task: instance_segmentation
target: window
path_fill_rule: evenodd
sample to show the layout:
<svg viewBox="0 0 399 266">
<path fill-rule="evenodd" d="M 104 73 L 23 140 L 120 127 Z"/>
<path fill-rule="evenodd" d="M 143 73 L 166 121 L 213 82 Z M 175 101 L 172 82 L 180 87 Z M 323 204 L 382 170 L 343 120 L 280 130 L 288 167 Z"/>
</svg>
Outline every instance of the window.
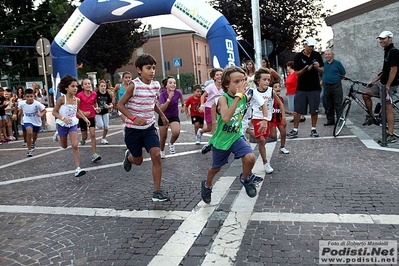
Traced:
<svg viewBox="0 0 399 266">
<path fill-rule="evenodd" d="M 197 58 L 197 63 L 200 64 L 201 64 L 201 58 L 199 46 L 199 43 L 195 43 L 196 54 Z"/>
<path fill-rule="evenodd" d="M 204 46 L 205 61 L 206 65 L 209 65 L 210 63 L 210 59 L 207 45 Z"/>
<path fill-rule="evenodd" d="M 198 70 L 198 84 L 202 84 L 202 71 L 200 70 Z"/>
</svg>

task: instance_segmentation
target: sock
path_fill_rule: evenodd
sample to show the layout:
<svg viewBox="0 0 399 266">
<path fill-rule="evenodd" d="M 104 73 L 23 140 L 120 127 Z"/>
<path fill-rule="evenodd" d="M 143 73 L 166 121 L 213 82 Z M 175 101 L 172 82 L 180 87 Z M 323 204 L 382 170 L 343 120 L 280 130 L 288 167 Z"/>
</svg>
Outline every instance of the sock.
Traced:
<svg viewBox="0 0 399 266">
<path fill-rule="evenodd" d="M 293 128 L 293 129 L 296 133 L 298 130 L 298 128 Z"/>
<path fill-rule="evenodd" d="M 316 127 L 311 127 L 311 130 L 316 130 Z"/>
</svg>

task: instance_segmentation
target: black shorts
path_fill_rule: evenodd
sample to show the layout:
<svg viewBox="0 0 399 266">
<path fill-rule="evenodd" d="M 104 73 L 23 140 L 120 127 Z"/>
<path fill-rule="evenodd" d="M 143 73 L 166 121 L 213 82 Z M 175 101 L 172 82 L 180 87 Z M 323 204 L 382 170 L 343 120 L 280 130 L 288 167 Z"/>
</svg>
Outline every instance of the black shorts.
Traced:
<svg viewBox="0 0 399 266">
<path fill-rule="evenodd" d="M 82 132 L 83 131 L 87 131 L 87 123 L 81 118 L 79 118 L 79 126 Z M 88 118 L 88 119 L 90 122 L 90 127 L 96 127 L 95 118 L 95 117 L 91 118 Z"/>
<path fill-rule="evenodd" d="M 192 124 L 199 123 L 201 125 L 205 124 L 204 123 L 204 117 L 194 116 L 191 117 Z"/>
<path fill-rule="evenodd" d="M 169 122 L 169 124 L 173 122 L 177 122 L 180 123 L 180 121 L 179 117 L 169 117 L 171 118 L 167 118 Z M 163 122 L 162 121 L 161 117 L 158 117 L 158 126 L 164 126 Z"/>
<path fill-rule="evenodd" d="M 316 90 L 318 91 L 296 91 L 295 97 L 294 100 L 294 111 L 299 114 L 306 115 L 307 113 L 308 107 L 309 105 L 309 113 L 312 114 L 316 114 L 319 112 L 320 96 L 321 90 Z"/>
<path fill-rule="evenodd" d="M 149 128 L 143 129 L 125 128 L 125 143 L 127 147 L 131 153 L 133 157 L 140 157 L 142 154 L 142 148 L 144 147 L 148 153 L 151 148 L 160 147 L 159 137 L 156 129 L 153 123 Z"/>
</svg>

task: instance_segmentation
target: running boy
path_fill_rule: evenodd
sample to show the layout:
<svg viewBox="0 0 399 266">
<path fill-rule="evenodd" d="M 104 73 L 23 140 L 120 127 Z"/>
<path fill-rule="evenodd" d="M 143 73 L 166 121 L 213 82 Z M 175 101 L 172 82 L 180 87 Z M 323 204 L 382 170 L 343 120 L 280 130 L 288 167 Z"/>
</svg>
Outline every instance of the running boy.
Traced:
<svg viewBox="0 0 399 266">
<path fill-rule="evenodd" d="M 202 89 L 201 85 L 197 84 L 193 86 L 194 92 L 194 94 L 186 99 L 184 110 L 187 117 L 187 119 L 191 117 L 191 121 L 194 126 L 194 133 L 196 137 L 196 144 L 199 145 L 201 141 L 198 141 L 197 134 L 198 130 L 203 128 L 204 122 L 204 113 L 199 111 L 199 109 L 201 105 L 201 99 Z M 187 111 L 190 106 L 190 112 Z"/>
<path fill-rule="evenodd" d="M 277 138 L 277 134 L 276 127 L 279 130 L 281 143 L 279 151 L 284 154 L 288 154 L 291 152 L 285 148 L 286 138 L 286 116 L 284 115 L 289 114 L 294 115 L 294 112 L 289 111 L 284 108 L 284 103 L 283 99 L 280 95 L 281 89 L 280 84 L 278 81 L 274 81 L 271 85 L 271 86 L 282 104 L 281 106 L 275 97 L 273 104 L 273 110 L 272 119 L 269 123 L 270 130 L 270 134 L 269 134 L 271 138 Z"/>
<path fill-rule="evenodd" d="M 77 127 L 79 120 L 76 115 L 78 113 L 87 126 L 90 126 L 90 121 L 79 108 L 80 99 L 76 97 L 78 86 L 78 80 L 74 77 L 67 74 L 60 80 L 58 86 L 59 90 L 62 94 L 62 96 L 58 98 L 52 113 L 56 120 L 56 131 L 53 137 L 53 141 L 58 141 L 62 148 L 67 148 L 68 144 L 68 136 L 69 136 L 73 153 L 73 157 L 76 169 L 75 172 L 75 177 L 80 177 L 86 173 L 85 169 L 80 168 L 80 154 L 78 144 L 78 129 Z"/>
<path fill-rule="evenodd" d="M 249 197 L 255 197 L 257 193 L 256 188 L 253 182 L 253 175 L 251 171 L 255 163 L 255 156 L 251 147 L 246 142 L 242 135 L 242 120 L 245 110 L 247 99 L 245 95 L 245 91 L 247 84 L 244 70 L 239 67 L 233 66 L 227 68 L 223 71 L 221 84 L 224 92 L 219 98 L 217 105 L 217 127 L 215 132 L 209 142 L 213 145 L 212 150 L 212 165 L 208 171 L 207 178 L 201 182 L 201 195 L 204 202 L 211 203 L 212 182 L 216 174 L 220 171 L 222 166 L 226 164 L 231 153 L 233 153 L 235 159 L 241 158 L 242 162 L 242 172 L 240 175 L 240 180 L 244 187 Z M 259 132 L 264 132 L 267 127 L 267 121 L 259 121 L 258 128 Z"/>
<path fill-rule="evenodd" d="M 154 191 L 152 197 L 152 201 L 166 201 L 170 199 L 166 192 L 161 189 L 161 185 L 162 169 L 160 151 L 160 143 L 157 131 L 154 125 L 156 120 L 154 112 L 158 113 L 162 120 L 163 125 L 167 127 L 169 122 L 165 115 L 156 104 L 160 88 L 159 82 L 153 80 L 155 73 L 156 61 L 152 55 L 148 54 L 143 54 L 136 59 L 135 64 L 139 77 L 132 80 L 117 105 L 119 111 L 126 117 L 125 124 L 125 142 L 128 149 L 126 150 L 123 165 L 125 171 L 128 172 L 131 170 L 132 164 L 141 165 L 143 161 L 142 149 L 143 147 L 150 153 L 152 164 L 152 172 L 154 184 Z"/>
<path fill-rule="evenodd" d="M 46 110 L 44 105 L 34 99 L 35 97 L 33 89 L 25 89 L 25 100 L 18 102 L 18 111 L 19 109 L 18 115 L 20 118 L 23 113 L 22 121 L 23 127 L 22 125 L 23 131 L 26 131 L 26 138 L 27 146 L 28 150 L 27 157 L 32 157 L 36 146 L 35 145 L 37 138 L 38 133 L 42 124 L 41 117 L 46 114 Z"/>
</svg>

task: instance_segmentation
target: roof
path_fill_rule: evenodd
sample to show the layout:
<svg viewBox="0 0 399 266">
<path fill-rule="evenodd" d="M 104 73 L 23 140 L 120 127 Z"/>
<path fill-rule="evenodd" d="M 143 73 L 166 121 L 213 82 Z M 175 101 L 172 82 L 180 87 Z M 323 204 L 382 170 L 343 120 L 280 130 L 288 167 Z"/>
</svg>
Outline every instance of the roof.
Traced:
<svg viewBox="0 0 399 266">
<path fill-rule="evenodd" d="M 356 6 L 352 8 L 325 18 L 325 23 L 326 21 L 327 26 L 331 26 L 335 24 L 366 13 L 383 7 L 394 3 L 398 2 L 399 0 L 373 0 L 357 6 Z"/>
<path fill-rule="evenodd" d="M 171 28 L 163 27 L 155 29 L 153 29 L 150 27 L 149 27 L 147 32 L 147 36 L 145 37 L 159 37 L 159 33 L 161 32 L 161 35 L 164 36 L 170 35 L 185 34 L 189 33 L 191 34 L 196 32 L 193 30 L 188 30 Z"/>
</svg>

